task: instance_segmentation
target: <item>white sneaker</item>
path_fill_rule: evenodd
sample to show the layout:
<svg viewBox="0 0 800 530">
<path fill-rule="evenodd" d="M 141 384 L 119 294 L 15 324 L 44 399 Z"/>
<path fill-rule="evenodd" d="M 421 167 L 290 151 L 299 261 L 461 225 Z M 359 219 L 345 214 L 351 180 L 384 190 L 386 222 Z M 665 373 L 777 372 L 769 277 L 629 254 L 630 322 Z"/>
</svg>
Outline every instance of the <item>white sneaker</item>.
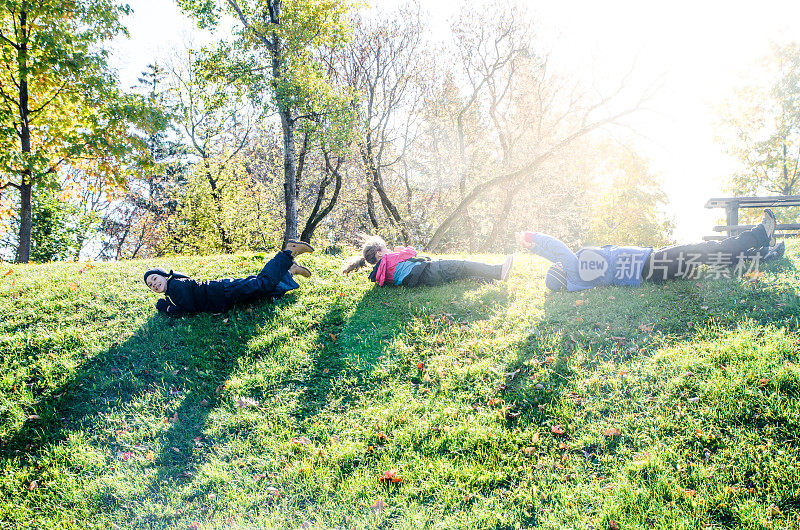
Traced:
<svg viewBox="0 0 800 530">
<path fill-rule="evenodd" d="M 500 276 L 501 281 L 506 281 L 510 275 L 510 273 L 513 263 L 513 255 L 509 255 L 506 259 L 502 265 L 501 274 L 501 278 Z"/>
<path fill-rule="evenodd" d="M 764 215 L 761 223 L 764 227 L 768 238 L 769 238 L 769 247 L 774 247 L 776 244 L 776 239 L 774 234 L 777 224 L 775 216 L 771 209 L 767 208 L 764 211 Z"/>
</svg>

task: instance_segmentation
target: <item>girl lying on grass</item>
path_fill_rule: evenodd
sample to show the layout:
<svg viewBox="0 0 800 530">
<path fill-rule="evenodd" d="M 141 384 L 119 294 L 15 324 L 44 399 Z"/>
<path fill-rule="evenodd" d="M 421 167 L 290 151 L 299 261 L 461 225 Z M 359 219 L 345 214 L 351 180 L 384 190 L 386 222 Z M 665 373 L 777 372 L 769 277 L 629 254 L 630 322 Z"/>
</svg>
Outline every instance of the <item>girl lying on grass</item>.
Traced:
<svg viewBox="0 0 800 530">
<path fill-rule="evenodd" d="M 380 285 L 400 285 L 411 287 L 420 285 L 433 286 L 464 279 L 489 280 L 506 280 L 510 273 L 513 256 L 508 256 L 502 265 L 491 265 L 479 262 L 460 260 L 432 260 L 427 257 L 418 257 L 414 247 L 396 247 L 393 252 L 390 252 L 385 241 L 381 237 L 371 236 L 364 241 L 362 255 L 346 259 L 342 269 L 343 274 L 348 274 L 368 264 L 374 265 L 368 279 Z"/>
<path fill-rule="evenodd" d="M 173 316 L 202 312 L 221 313 L 239 304 L 247 304 L 258 300 L 279 298 L 289 291 L 299 287 L 292 277 L 296 274 L 306 277 L 312 276 L 310 270 L 295 263 L 293 259 L 301 254 L 315 250 L 309 244 L 301 241 L 290 240 L 283 251 L 279 252 L 266 264 L 258 275 L 237 279 L 223 279 L 200 282 L 181 274 L 159 268 L 151 269 L 144 273 L 144 281 L 149 288 L 158 294 L 165 293 L 165 298 L 157 300 L 156 307 L 160 312 Z"/>
<path fill-rule="evenodd" d="M 545 286 L 554 291 L 578 291 L 604 285 L 640 286 L 643 280 L 659 282 L 671 279 L 696 276 L 701 265 L 707 265 L 709 276 L 730 278 L 730 266 L 736 265 L 742 272 L 745 261 L 749 261 L 748 272 L 757 272 L 758 262 L 782 257 L 785 249 L 784 243 L 775 244 L 774 231 L 776 227 L 775 216 L 771 210 L 765 208 L 762 222 L 752 229 L 720 241 L 710 241 L 693 244 L 671 246 L 655 250 L 651 247 L 622 247 L 614 245 L 582 248 L 575 254 L 562 242 L 553 237 L 533 232 L 520 232 L 516 234 L 517 241 L 522 246 L 554 263 L 548 270 L 545 277 Z"/>
</svg>

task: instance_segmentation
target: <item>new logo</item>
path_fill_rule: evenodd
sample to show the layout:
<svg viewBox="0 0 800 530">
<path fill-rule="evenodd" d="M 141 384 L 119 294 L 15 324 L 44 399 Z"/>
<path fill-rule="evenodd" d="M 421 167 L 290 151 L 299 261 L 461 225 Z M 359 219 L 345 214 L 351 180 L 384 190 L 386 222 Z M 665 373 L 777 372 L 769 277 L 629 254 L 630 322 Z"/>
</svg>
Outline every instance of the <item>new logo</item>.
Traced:
<svg viewBox="0 0 800 530">
<path fill-rule="evenodd" d="M 591 282 L 599 278 L 604 276 L 609 267 L 609 263 L 603 255 L 592 249 L 583 249 L 578 252 L 578 269 L 580 280 L 587 282 Z"/>
</svg>

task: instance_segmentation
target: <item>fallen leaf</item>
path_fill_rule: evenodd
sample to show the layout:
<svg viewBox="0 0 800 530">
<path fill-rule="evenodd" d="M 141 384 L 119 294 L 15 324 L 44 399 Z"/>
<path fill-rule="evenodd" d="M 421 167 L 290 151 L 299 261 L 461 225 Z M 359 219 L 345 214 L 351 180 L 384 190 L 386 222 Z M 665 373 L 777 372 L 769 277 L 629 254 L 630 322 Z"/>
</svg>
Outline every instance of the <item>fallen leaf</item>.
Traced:
<svg viewBox="0 0 800 530">
<path fill-rule="evenodd" d="M 6 276 L 10 275 L 14 273 L 14 270 L 12 269 L 8 269 L 4 274 L 4 276 Z"/>
<path fill-rule="evenodd" d="M 78 285 L 77 284 L 73 282 L 69 282 L 68 285 L 68 286 L 71 291 L 75 291 L 78 289 Z"/>
<path fill-rule="evenodd" d="M 490 406 L 502 404 L 504 402 L 502 398 L 490 398 L 488 402 L 489 407 Z"/>
<path fill-rule="evenodd" d="M 386 510 L 387 506 L 381 499 L 377 499 L 371 506 L 371 509 L 374 514 L 377 514 L 382 513 Z"/>
<path fill-rule="evenodd" d="M 555 362 L 556 358 L 553 356 L 547 356 L 545 359 L 545 363 L 551 363 Z"/>
<path fill-rule="evenodd" d="M 692 489 L 684 489 L 684 493 L 688 496 L 690 497 L 694 497 L 697 495 L 697 491 Z"/>
<path fill-rule="evenodd" d="M 336 342 L 337 338 L 337 336 L 332 333 L 330 333 L 329 336 L 330 337 L 332 341 Z"/>
<path fill-rule="evenodd" d="M 585 304 L 585 300 L 579 299 L 574 302 L 574 306 L 579 307 L 577 306 L 581 306 Z"/>
<path fill-rule="evenodd" d="M 340 440 L 338 435 L 333 435 L 329 437 L 329 440 L 332 445 L 336 445 L 338 444 Z"/>
<path fill-rule="evenodd" d="M 781 516 L 781 512 L 779 508 L 773 503 L 768 507 L 767 512 L 768 516 L 771 517 L 779 517 Z"/>
<path fill-rule="evenodd" d="M 620 527 L 618 523 L 614 520 L 609 520 L 608 525 L 608 530 L 620 530 Z"/>
<path fill-rule="evenodd" d="M 209 404 L 209 403 L 206 399 L 202 399 L 200 402 L 200 405 L 203 406 L 208 406 Z"/>
<path fill-rule="evenodd" d="M 229 318 L 225 318 L 224 320 L 223 318 L 223 323 L 227 324 L 229 322 Z"/>
<path fill-rule="evenodd" d="M 309 445 L 313 442 L 311 440 L 304 436 L 299 436 L 301 437 L 294 437 L 290 440 L 294 443 L 298 445 Z"/>
<path fill-rule="evenodd" d="M 539 442 L 540 437 L 538 432 L 537 432 L 532 436 L 531 443 L 534 444 L 535 444 Z"/>
<path fill-rule="evenodd" d="M 29 484 L 28 491 L 32 491 L 36 489 L 38 486 L 38 481 L 34 480 Z"/>
<path fill-rule="evenodd" d="M 28 420 L 41 420 L 41 418 L 40 416 L 36 414 L 33 414 L 28 417 Z"/>
<path fill-rule="evenodd" d="M 329 368 L 325 368 L 322 370 L 322 374 L 327 374 L 331 371 L 330 370 Z"/>
<path fill-rule="evenodd" d="M 638 326 L 639 331 L 645 332 L 649 332 L 653 330 L 653 329 L 652 325 L 644 324 L 642 324 Z"/>
<path fill-rule="evenodd" d="M 244 397 L 246 398 L 239 398 L 235 403 L 235 407 L 238 408 L 251 407 L 249 406 L 257 407 L 259 406 L 259 402 L 251 398 Z"/>
<path fill-rule="evenodd" d="M 150 451 L 145 455 L 145 459 L 149 461 L 152 461 L 154 458 L 154 453 Z"/>
<path fill-rule="evenodd" d="M 265 487 L 265 491 L 270 494 L 271 494 L 273 498 L 277 498 L 281 496 L 280 492 L 277 488 L 270 486 L 266 488 Z"/>
<path fill-rule="evenodd" d="M 700 397 L 691 397 L 686 400 L 690 403 L 696 403 L 700 401 Z"/>
<path fill-rule="evenodd" d="M 378 476 L 378 481 L 382 483 L 398 483 L 402 482 L 403 478 L 397 475 L 399 469 L 393 468 L 387 471 L 386 471 L 381 475 Z"/>
<path fill-rule="evenodd" d="M 727 486 L 725 490 L 727 494 L 732 494 L 737 492 L 738 490 L 739 492 L 740 487 L 736 486 Z"/>
<path fill-rule="evenodd" d="M 527 447 L 523 449 L 524 454 L 527 456 L 533 456 L 536 452 L 536 448 L 531 446 L 532 447 Z"/>
<path fill-rule="evenodd" d="M 762 387 L 766 386 L 769 382 L 769 379 L 765 378 L 761 378 L 759 381 L 759 386 Z"/>
<path fill-rule="evenodd" d="M 562 425 L 558 425 L 551 427 L 551 432 L 556 435 L 561 435 L 565 434 L 565 431 Z"/>
<path fill-rule="evenodd" d="M 385 442 L 389 440 L 389 436 L 384 432 L 379 432 L 377 436 L 379 440 Z"/>
<path fill-rule="evenodd" d="M 133 453 L 128 451 L 122 452 L 124 451 L 118 451 L 117 454 L 117 458 L 121 460 L 126 461 L 130 460 L 133 456 Z"/>
<path fill-rule="evenodd" d="M 199 528 L 200 524 L 199 522 L 195 521 L 189 525 L 190 530 L 191 529 L 195 529 Z"/>
<path fill-rule="evenodd" d="M 193 438 L 194 444 L 194 446 L 197 448 L 202 448 L 204 445 L 202 441 L 202 437 L 200 436 Z"/>
<path fill-rule="evenodd" d="M 604 430 L 602 434 L 607 437 L 619 436 L 621 433 L 619 429 L 613 427 L 608 429 Z"/>
<path fill-rule="evenodd" d="M 469 493 L 462 498 L 462 502 L 467 503 L 471 501 L 471 500 L 475 498 L 475 496 L 476 495 Z"/>
<path fill-rule="evenodd" d="M 424 363 L 420 362 L 417 364 L 417 368 L 419 371 L 423 371 L 425 368 Z"/>
<path fill-rule="evenodd" d="M 83 273 L 96 267 L 95 266 L 95 265 L 90 263 L 86 265 L 77 272 L 82 273 Z"/>
</svg>

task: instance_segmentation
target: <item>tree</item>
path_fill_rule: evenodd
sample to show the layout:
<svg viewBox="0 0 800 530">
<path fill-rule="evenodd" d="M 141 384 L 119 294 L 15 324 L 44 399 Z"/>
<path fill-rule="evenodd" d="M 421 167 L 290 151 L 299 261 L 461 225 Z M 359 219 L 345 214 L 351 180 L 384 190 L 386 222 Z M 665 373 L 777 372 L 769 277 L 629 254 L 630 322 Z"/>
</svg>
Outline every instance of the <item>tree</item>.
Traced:
<svg viewBox="0 0 800 530">
<path fill-rule="evenodd" d="M 265 110 L 275 110 L 280 118 L 283 136 L 284 174 L 285 227 L 284 240 L 297 237 L 298 226 L 297 209 L 297 174 L 298 162 L 296 140 L 298 122 L 303 119 L 327 114 L 344 105 L 344 100 L 338 97 L 326 81 L 319 59 L 319 47 L 339 45 L 347 39 L 349 31 L 348 17 L 351 3 L 347 1 L 327 0 L 179 0 L 180 5 L 206 27 L 216 25 L 223 13 L 231 14 L 238 24 L 234 31 L 234 47 L 223 45 L 208 61 L 209 67 L 219 73 L 230 82 L 235 82 L 246 87 L 254 102 L 266 106 Z M 265 88 L 270 97 L 264 98 Z"/>
<path fill-rule="evenodd" d="M 673 227 L 672 223 L 664 217 L 661 209 L 668 201 L 659 181 L 649 168 L 647 160 L 630 149 L 605 144 L 600 147 L 605 160 L 599 160 L 594 171 L 595 182 L 590 211 L 591 218 L 590 239 L 596 244 L 606 244 L 662 246 L 667 244 Z"/>
<path fill-rule="evenodd" d="M 782 47 L 775 47 L 772 56 L 764 59 L 761 65 L 761 75 L 751 75 L 751 79 L 769 79 L 769 86 L 751 84 L 739 88 L 734 95 L 721 109 L 721 125 L 723 129 L 720 139 L 741 165 L 741 170 L 732 176 L 730 186 L 734 193 L 744 195 L 755 195 L 765 192 L 782 195 L 798 194 L 800 187 L 800 43 L 793 43 Z"/>
<path fill-rule="evenodd" d="M 120 181 L 125 158 L 133 151 L 136 141 L 129 128 L 129 122 L 141 109 L 135 101 L 119 93 L 116 80 L 108 69 L 102 43 L 125 30 L 118 19 L 129 12 L 129 7 L 117 5 L 111 0 L 6 0 L 0 3 L 0 139 L 0 190 L 13 187 L 18 193 L 20 219 L 16 257 L 17 262 L 28 262 L 31 256 L 32 191 L 35 186 L 43 184 L 66 165 L 74 165 L 94 174 L 102 175 L 105 181 Z"/>
</svg>

